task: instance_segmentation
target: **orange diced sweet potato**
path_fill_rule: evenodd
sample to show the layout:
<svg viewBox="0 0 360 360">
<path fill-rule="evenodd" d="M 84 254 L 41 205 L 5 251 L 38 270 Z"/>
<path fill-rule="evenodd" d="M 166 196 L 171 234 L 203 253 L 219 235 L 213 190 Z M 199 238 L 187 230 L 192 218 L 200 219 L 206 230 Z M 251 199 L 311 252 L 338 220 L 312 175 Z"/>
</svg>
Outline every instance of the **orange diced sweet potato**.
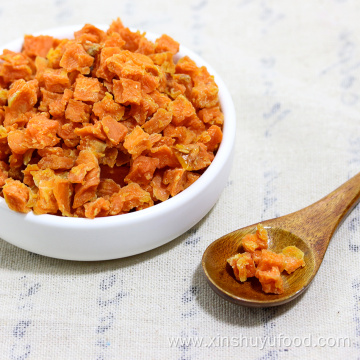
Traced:
<svg viewBox="0 0 360 360">
<path fill-rule="evenodd" d="M 78 76 L 75 82 L 74 99 L 76 100 L 88 102 L 97 102 L 102 99 L 101 92 L 101 84 L 97 78 L 91 78 L 83 76 Z"/>
<path fill-rule="evenodd" d="M 101 179 L 99 184 L 97 190 L 96 194 L 99 199 L 101 197 L 108 198 L 114 194 L 119 192 L 119 191 L 121 187 L 114 180 L 107 178 L 105 179 Z"/>
<path fill-rule="evenodd" d="M 181 95 L 179 95 L 169 106 L 169 111 L 173 113 L 172 123 L 176 126 L 182 125 L 185 120 L 192 115 L 195 114 L 195 109 L 191 103 L 185 96 Z"/>
<path fill-rule="evenodd" d="M 285 266 L 285 258 L 284 254 L 277 254 L 269 250 L 263 249 L 261 253 L 260 262 L 259 260 L 258 269 L 261 270 L 269 270 L 273 267 L 278 267 L 281 273 L 284 270 Z"/>
<path fill-rule="evenodd" d="M 268 237 L 266 229 L 260 224 L 258 224 L 256 234 L 247 234 L 242 240 L 242 245 L 245 251 L 249 252 L 253 252 L 257 250 L 266 249 L 268 248 Z"/>
<path fill-rule="evenodd" d="M 101 121 L 102 126 L 105 133 L 107 137 L 113 145 L 117 145 L 124 140 L 128 132 L 127 127 L 122 124 L 114 119 L 113 117 L 109 116 L 104 116 Z"/>
<path fill-rule="evenodd" d="M 60 210 L 63 216 L 72 216 L 71 211 L 71 203 L 73 191 L 73 189 L 72 185 L 69 180 L 60 177 L 56 177 L 54 181 L 53 193 L 59 210 Z"/>
<path fill-rule="evenodd" d="M 155 52 L 159 53 L 168 51 L 175 55 L 175 54 L 179 52 L 179 43 L 174 40 L 169 36 L 165 34 L 164 34 L 154 42 L 156 45 Z"/>
<path fill-rule="evenodd" d="M 198 114 L 200 119 L 205 123 L 207 123 L 213 125 L 222 125 L 224 120 L 224 116 L 222 112 L 221 111 L 219 106 L 214 106 L 216 107 L 201 109 Z"/>
<path fill-rule="evenodd" d="M 187 173 L 184 169 L 180 169 L 177 168 L 173 169 L 169 169 L 165 171 L 163 179 L 163 183 L 167 185 L 171 196 L 174 196 L 184 190 L 186 184 L 187 178 Z"/>
<path fill-rule="evenodd" d="M 145 185 L 149 184 L 157 167 L 159 163 L 159 159 L 142 156 L 138 156 L 134 161 L 131 166 L 128 174 L 125 178 L 125 183 L 135 182 L 141 185 Z"/>
<path fill-rule="evenodd" d="M 90 74 L 90 68 L 94 62 L 94 58 L 86 53 L 86 52 L 81 44 L 75 42 L 69 41 L 65 47 L 65 51 L 60 61 L 60 66 L 67 70 L 65 71 L 71 72 L 76 70 L 83 74 Z"/>
<path fill-rule="evenodd" d="M 212 158 L 211 154 L 208 153 L 204 144 L 200 143 L 192 144 L 185 145 L 179 144 L 175 146 L 174 151 L 177 158 L 180 163 L 185 170 L 192 171 L 200 170 L 205 168 L 211 164 Z"/>
<path fill-rule="evenodd" d="M 71 85 L 70 80 L 66 71 L 67 70 L 61 69 L 56 69 L 46 68 L 43 74 L 43 77 L 45 85 L 46 90 L 51 91 L 49 92 L 63 93 L 65 89 L 69 89 Z"/>
<path fill-rule="evenodd" d="M 38 165 L 40 169 L 44 169 L 49 168 L 54 170 L 58 170 L 62 169 L 63 170 L 70 169 L 73 167 L 74 163 L 74 159 L 64 156 L 53 155 L 49 155 L 47 156 L 42 158 L 38 163 Z"/>
<path fill-rule="evenodd" d="M 157 110 L 157 111 L 150 120 L 147 121 L 142 127 L 146 132 L 150 134 L 155 133 L 159 133 L 163 131 L 166 127 L 168 125 L 169 125 L 172 119 L 172 114 L 164 109 L 161 108 Z"/>
<path fill-rule="evenodd" d="M 259 280 L 262 286 L 262 288 L 265 293 L 282 294 L 284 290 L 283 287 L 283 280 L 282 280 L 279 268 L 276 266 L 274 266 L 269 269 L 265 270 L 263 270 L 257 269 L 255 275 Z"/>
<path fill-rule="evenodd" d="M 134 81 L 130 79 L 123 79 L 119 80 L 113 80 L 114 89 L 113 87 L 114 94 L 114 98 L 117 103 L 128 105 L 129 104 L 140 104 L 142 96 L 141 89 L 141 83 L 137 81 Z"/>
<path fill-rule="evenodd" d="M 254 262 L 252 258 L 250 253 L 244 252 L 246 253 L 236 254 L 228 259 L 227 261 L 229 264 L 233 269 L 235 277 L 238 281 L 244 282 L 250 277 L 256 276 L 255 275 L 256 270 L 255 267 Z"/>
<path fill-rule="evenodd" d="M 168 189 L 168 185 L 164 184 L 162 181 L 162 174 L 158 172 L 159 173 L 156 173 L 151 181 L 152 191 L 154 198 L 161 201 L 164 201 L 168 199 L 170 195 L 170 191 Z"/>
<path fill-rule="evenodd" d="M 70 99 L 66 108 L 65 115 L 66 119 L 70 120 L 74 122 L 83 122 L 81 123 L 89 122 L 91 110 L 91 106 L 81 101 Z"/>
<path fill-rule="evenodd" d="M 85 211 L 85 217 L 93 219 L 93 218 L 107 216 L 109 212 L 110 208 L 110 201 L 106 199 L 102 198 L 99 198 L 95 200 L 90 202 L 89 202 L 84 205 Z"/>
<path fill-rule="evenodd" d="M 120 213 L 124 213 L 128 212 L 132 209 L 141 206 L 146 203 L 151 203 L 151 197 L 149 193 L 141 188 L 137 183 L 130 183 L 119 190 L 119 192 L 111 196 L 110 201 L 110 214 L 115 215 Z"/>
<path fill-rule="evenodd" d="M 30 189 L 24 184 L 17 180 L 13 180 L 12 178 L 7 179 L 3 188 L 3 194 L 7 204 L 11 210 L 17 211 L 23 213 L 28 213 L 31 209 L 27 205 L 30 195 Z"/>
<path fill-rule="evenodd" d="M 299 249 L 295 246 L 288 246 L 282 250 L 282 254 L 286 255 L 285 256 L 285 271 L 290 274 L 299 268 L 305 266 L 304 255 L 304 253 Z"/>
<path fill-rule="evenodd" d="M 119 121 L 122 119 L 125 110 L 123 106 L 119 104 L 114 101 L 112 96 L 110 93 L 106 93 L 104 97 L 101 101 L 97 102 L 93 105 L 93 112 L 100 120 L 105 116 L 110 116 L 114 118 L 115 120 Z"/>
<path fill-rule="evenodd" d="M 24 53 L 28 55 L 29 56 L 35 56 L 33 57 L 39 56 L 44 58 L 52 47 L 53 45 L 53 41 L 54 41 L 53 37 L 45 35 L 35 36 L 29 35 L 25 35 L 24 40 L 23 49 Z"/>
<path fill-rule="evenodd" d="M 135 158 L 141 154 L 144 150 L 146 150 L 150 149 L 151 145 L 151 143 L 149 139 L 149 134 L 145 133 L 141 128 L 140 126 L 137 126 L 132 132 L 127 135 L 126 135 L 124 143 L 124 148 Z"/>
</svg>

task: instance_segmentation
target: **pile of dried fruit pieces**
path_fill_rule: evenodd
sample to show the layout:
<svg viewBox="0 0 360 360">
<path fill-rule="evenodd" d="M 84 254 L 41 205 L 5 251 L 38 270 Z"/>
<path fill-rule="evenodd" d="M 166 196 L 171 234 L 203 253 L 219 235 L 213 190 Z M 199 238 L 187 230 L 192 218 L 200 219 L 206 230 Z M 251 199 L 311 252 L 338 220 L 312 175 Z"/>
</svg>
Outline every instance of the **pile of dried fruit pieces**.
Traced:
<svg viewBox="0 0 360 360">
<path fill-rule="evenodd" d="M 268 234 L 265 228 L 259 223 L 255 234 L 247 234 L 241 241 L 241 245 L 245 252 L 236 254 L 228 259 L 227 261 L 234 271 L 235 278 L 239 281 L 244 282 L 249 278 L 254 276 L 259 279 L 263 290 L 266 293 L 280 294 L 284 292 L 283 281 L 281 274 L 284 270 L 289 274 L 301 267 L 305 267 L 304 257 L 304 253 L 295 246 L 289 246 L 283 249 L 281 255 L 268 250 Z"/>
<path fill-rule="evenodd" d="M 174 64 L 173 56 L 179 51 L 179 44 L 167 35 L 163 35 L 154 42 L 149 41 L 143 33 L 129 31 L 118 18 L 106 32 L 88 24 L 74 34 L 74 39 L 59 40 L 49 36 L 25 36 L 22 50 L 19 54 L 6 49 L 0 57 L 0 187 L 4 198 L 11 209 L 25 213 L 33 210 L 35 214 L 53 214 L 88 218 L 121 214 L 146 208 L 174 196 L 195 182 L 212 161 L 222 138 L 223 115 L 220 108 L 216 83 L 205 67 L 198 67 L 187 55 Z"/>
</svg>

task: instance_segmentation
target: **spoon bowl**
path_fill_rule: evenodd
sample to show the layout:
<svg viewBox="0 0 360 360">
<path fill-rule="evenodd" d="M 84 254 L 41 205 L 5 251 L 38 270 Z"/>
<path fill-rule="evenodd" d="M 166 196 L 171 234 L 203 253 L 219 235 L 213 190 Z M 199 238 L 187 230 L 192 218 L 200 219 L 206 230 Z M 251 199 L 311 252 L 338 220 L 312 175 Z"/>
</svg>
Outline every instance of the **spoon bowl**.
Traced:
<svg viewBox="0 0 360 360">
<path fill-rule="evenodd" d="M 205 251 L 202 260 L 202 266 L 210 286 L 219 295 L 231 302 L 241 305 L 255 307 L 266 307 L 284 304 L 294 299 L 306 290 L 319 269 L 332 235 L 341 222 L 351 211 L 360 200 L 360 175 L 359 173 L 337 189 L 319 201 L 301 210 L 285 216 L 261 222 L 269 234 L 269 249 L 277 253 L 287 246 L 294 245 L 304 252 L 305 267 L 301 268 L 290 274 L 282 275 L 285 291 L 281 294 L 268 294 L 263 291 L 260 283 L 257 278 L 251 278 L 247 281 L 242 283 L 236 280 L 231 267 L 227 262 L 228 258 L 242 251 L 241 246 L 241 240 L 246 234 L 255 233 L 257 224 L 248 226 L 227 234 L 211 243 Z"/>
<path fill-rule="evenodd" d="M 287 302 L 295 298 L 303 292 L 314 273 L 315 265 L 314 255 L 311 249 L 306 242 L 297 236 L 290 232 L 280 228 L 272 227 L 263 222 L 269 236 L 269 249 L 275 252 L 280 252 L 286 246 L 294 245 L 304 252 L 304 258 L 306 266 L 290 274 L 283 275 L 284 287 L 284 292 L 281 294 L 267 294 L 263 292 L 260 282 L 254 277 L 243 283 L 238 282 L 235 278 L 232 268 L 227 262 L 227 259 L 237 253 L 242 252 L 241 245 L 241 240 L 247 233 L 255 233 L 256 229 L 256 224 L 226 235 L 213 242 L 206 250 L 204 254 L 203 268 L 208 279 L 210 285 L 215 292 L 229 301 L 243 305 L 255 307 L 263 307 L 265 302 L 268 306 L 279 305 Z M 274 241 L 274 239 L 279 239 L 279 241 Z"/>
</svg>

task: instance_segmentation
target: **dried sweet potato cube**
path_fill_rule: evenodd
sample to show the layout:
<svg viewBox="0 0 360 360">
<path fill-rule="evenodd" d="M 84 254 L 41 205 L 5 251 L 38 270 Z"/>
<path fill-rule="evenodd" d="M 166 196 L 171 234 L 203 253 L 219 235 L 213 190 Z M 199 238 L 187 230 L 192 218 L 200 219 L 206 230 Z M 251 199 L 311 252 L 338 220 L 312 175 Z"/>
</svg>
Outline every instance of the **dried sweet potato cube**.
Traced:
<svg viewBox="0 0 360 360">
<path fill-rule="evenodd" d="M 174 72 L 175 74 L 175 65 L 173 61 L 173 55 L 171 52 L 167 51 L 168 52 L 163 52 L 154 54 L 150 56 L 154 63 L 155 64 L 161 67 L 162 71 L 173 74 Z"/>
<path fill-rule="evenodd" d="M 13 180 L 12 178 L 7 179 L 3 188 L 3 194 L 6 202 L 10 209 L 16 211 L 23 213 L 28 213 L 31 209 L 27 205 L 30 195 L 30 189 L 24 184 L 17 180 Z"/>
<path fill-rule="evenodd" d="M 83 76 L 78 76 L 75 82 L 74 99 L 82 101 L 95 102 L 102 100 L 101 90 L 102 90 L 100 82 L 97 78 L 91 78 Z"/>
<path fill-rule="evenodd" d="M 149 139 L 150 135 L 143 131 L 140 126 L 136 126 L 134 130 L 125 137 L 124 146 L 125 149 L 135 158 L 140 155 L 145 150 L 147 150 L 151 148 L 151 143 Z"/>
<path fill-rule="evenodd" d="M 97 167 L 98 167 L 98 161 L 96 157 L 91 151 L 87 150 L 81 150 L 75 162 L 75 166 L 73 167 L 69 173 L 68 178 L 70 182 L 83 184 L 85 181 L 85 177 L 88 172 L 93 169 Z"/>
<path fill-rule="evenodd" d="M 173 148 L 167 145 L 162 145 L 154 147 L 150 148 L 150 152 L 148 155 L 153 158 L 155 158 L 159 160 L 158 168 L 161 169 L 167 166 L 171 168 L 179 167 L 181 165 L 180 164 L 176 156 Z"/>
<path fill-rule="evenodd" d="M 150 120 L 147 121 L 142 127 L 146 132 L 150 134 L 155 133 L 159 133 L 163 131 L 166 127 L 168 125 L 169 125 L 172 119 L 172 114 L 164 109 L 161 108 L 157 110 L 157 111 Z"/>
<path fill-rule="evenodd" d="M 112 96 L 110 93 L 106 93 L 104 97 L 101 101 L 95 103 L 92 110 L 95 115 L 101 120 L 104 116 L 110 116 L 114 118 L 115 120 L 119 121 L 123 118 L 125 109 L 122 105 L 119 104 L 114 101 Z"/>
<path fill-rule="evenodd" d="M 107 35 L 107 37 L 105 41 L 104 42 L 104 47 L 103 49 L 112 47 L 120 49 L 122 49 L 125 44 L 125 42 L 121 37 L 119 33 L 114 32 L 112 33 Z"/>
<path fill-rule="evenodd" d="M 282 294 L 284 290 L 283 287 L 283 280 L 282 280 L 279 268 L 276 266 L 274 266 L 269 269 L 265 270 L 263 270 L 257 269 L 255 275 L 259 280 L 262 286 L 262 288 L 265 293 Z"/>
<path fill-rule="evenodd" d="M 25 54 L 18 53 L 5 49 L 2 55 L 0 55 L 0 60 L 4 60 L 0 65 L 0 80 L 6 84 L 13 82 L 19 79 L 30 80 L 32 76 L 33 71 L 32 70 L 31 65 L 29 60 Z"/>
<path fill-rule="evenodd" d="M 65 46 L 65 50 L 60 61 L 60 66 L 70 72 L 77 70 L 82 74 L 90 74 L 90 67 L 93 65 L 94 59 L 93 57 L 87 54 L 82 45 L 78 43 L 73 41 L 69 41 Z"/>
<path fill-rule="evenodd" d="M 265 249 L 267 248 L 269 239 L 267 231 L 262 224 L 257 224 L 257 226 L 256 235 L 259 240 L 261 245 L 261 249 Z"/>
<path fill-rule="evenodd" d="M 158 106 L 155 102 L 148 94 L 144 93 L 142 93 L 142 97 L 139 105 L 137 104 L 132 104 L 131 107 L 129 114 L 131 116 L 136 120 L 139 125 L 143 125 L 148 117 L 152 116 L 157 110 Z"/>
<path fill-rule="evenodd" d="M 94 43 L 100 43 L 104 41 L 106 37 L 106 36 L 105 32 L 100 29 L 99 29 L 93 25 L 89 24 L 85 24 L 81 30 L 74 32 L 74 35 L 75 39 L 81 42 L 85 42 L 88 41 Z"/>
<path fill-rule="evenodd" d="M 125 213 L 130 211 L 131 209 L 136 208 L 152 201 L 150 194 L 146 191 L 141 188 L 137 183 L 130 183 L 119 190 L 119 192 L 111 196 L 110 201 L 110 210 L 109 215 L 116 215 L 120 213 Z"/>
<path fill-rule="evenodd" d="M 266 249 L 262 249 L 260 260 L 257 268 L 260 270 L 270 270 L 273 266 L 278 267 L 281 273 L 284 269 L 285 265 L 285 255 L 283 254 L 277 254 L 271 251 Z"/>
<path fill-rule="evenodd" d="M 102 198 L 99 198 L 95 200 L 84 204 L 85 212 L 85 217 L 93 219 L 93 218 L 107 216 L 109 212 L 110 208 L 110 201 L 106 199 Z"/>
<path fill-rule="evenodd" d="M 70 99 L 66 108 L 65 115 L 66 119 L 70 120 L 74 122 L 80 122 L 84 123 L 89 122 L 91 110 L 91 106 L 81 101 Z"/>
<path fill-rule="evenodd" d="M 111 82 L 113 78 L 115 75 L 114 71 L 111 71 L 108 67 L 108 63 L 107 59 L 111 58 L 113 55 L 120 54 L 121 50 L 117 47 L 104 47 L 101 51 L 100 53 L 99 64 L 97 68 L 95 73 L 98 78 L 102 78 L 106 80 Z"/>
<path fill-rule="evenodd" d="M 52 116 L 57 117 L 61 117 L 65 115 L 65 110 L 67 105 L 69 101 L 72 97 L 73 96 L 73 92 L 69 89 L 65 89 L 63 95 L 62 93 L 61 97 L 55 100 L 49 104 L 49 112 Z"/>
<path fill-rule="evenodd" d="M 174 149 L 175 154 L 178 160 L 184 169 L 190 171 L 195 171 L 203 169 L 209 166 L 212 160 L 211 155 L 207 152 L 205 144 L 200 143 L 190 144 L 187 145 L 177 144 Z"/>
<path fill-rule="evenodd" d="M 104 116 L 101 121 L 102 127 L 107 137 L 113 145 L 117 145 L 124 140 L 126 135 L 128 131 L 126 127 L 122 124 L 114 119 L 113 117 L 109 116 Z"/>
<path fill-rule="evenodd" d="M 114 180 L 106 178 L 107 179 L 101 179 L 99 184 L 97 190 L 96 194 L 99 199 L 101 197 L 108 198 L 114 194 L 119 192 L 119 191 L 121 187 Z"/>
<path fill-rule="evenodd" d="M 252 257 L 256 266 L 259 264 L 261 257 L 262 250 L 256 250 L 253 252 L 251 252 Z"/>
<path fill-rule="evenodd" d="M 251 277 L 255 276 L 256 268 L 255 270 L 255 265 L 250 253 L 244 252 L 246 253 L 236 254 L 228 259 L 226 260 L 233 269 L 235 277 L 238 281 L 244 282 L 250 277 Z"/>
<path fill-rule="evenodd" d="M 141 83 L 137 81 L 134 81 L 130 79 L 122 79 L 118 80 L 113 80 L 113 86 L 114 98 L 117 103 L 128 105 L 129 104 L 140 104 L 142 96 L 141 89 Z"/>
<path fill-rule="evenodd" d="M 192 76 L 198 69 L 196 63 L 187 56 L 182 57 L 184 58 L 179 59 L 179 60 L 176 65 L 175 69 L 176 73 L 185 74 Z"/>
<path fill-rule="evenodd" d="M 56 214 L 59 209 L 56 199 L 54 195 L 54 183 L 55 179 L 53 178 L 49 180 L 40 180 L 38 187 L 38 195 L 34 207 L 33 205 L 33 210 L 35 214 Z"/>
<path fill-rule="evenodd" d="M 248 234 L 243 238 L 241 243 L 245 251 L 252 253 L 253 252 L 257 250 L 266 249 L 268 248 L 268 236 L 266 230 L 261 224 L 258 224 L 256 234 Z"/>
<path fill-rule="evenodd" d="M 25 35 L 24 39 L 23 48 L 23 52 L 29 56 L 33 56 L 34 57 L 39 56 L 45 58 L 49 50 L 53 47 L 53 37 L 46 35 L 35 36 L 29 35 Z"/>
<path fill-rule="evenodd" d="M 175 55 L 175 54 L 179 52 L 179 43 L 174 40 L 169 36 L 165 34 L 163 34 L 160 38 L 156 39 L 155 44 L 156 44 L 155 51 L 157 53 L 166 52 L 168 51 Z"/>
<path fill-rule="evenodd" d="M 222 112 L 221 111 L 219 106 L 215 106 L 215 107 L 201 109 L 198 114 L 199 118 L 205 123 L 207 123 L 213 125 L 222 125 L 224 120 L 224 116 Z"/>
<path fill-rule="evenodd" d="M 38 84 L 37 80 L 26 81 L 21 79 L 14 82 L 8 92 L 8 107 L 6 107 L 5 113 L 4 126 L 9 126 L 19 121 L 19 115 L 27 112 L 33 109 L 34 106 L 37 102 L 38 95 L 37 97 Z"/>
<path fill-rule="evenodd" d="M 70 88 L 71 84 L 66 70 L 62 69 L 54 69 L 48 68 L 43 72 L 43 77 L 46 89 L 51 92 L 63 93 L 65 89 Z"/>
<path fill-rule="evenodd" d="M 285 271 L 290 274 L 296 270 L 300 267 L 304 267 L 305 265 L 304 257 L 304 253 L 298 248 L 295 246 L 288 246 L 282 250 L 282 254 L 286 255 L 285 256 Z"/>
<path fill-rule="evenodd" d="M 58 207 L 58 208 L 61 212 L 63 216 L 72 216 L 71 211 L 71 203 L 73 191 L 73 187 L 69 180 L 57 176 L 54 181 L 53 193 L 57 203 Z"/>
<path fill-rule="evenodd" d="M 124 28 L 120 30 L 120 34 L 122 38 L 125 42 L 124 47 L 124 49 L 134 52 L 139 48 L 140 41 L 143 36 L 140 32 L 140 31 L 133 32 L 128 28 Z"/>
<path fill-rule="evenodd" d="M 150 93 L 149 94 L 149 95 L 154 101 L 158 106 L 160 108 L 162 108 L 166 110 L 168 105 L 171 101 L 171 99 L 169 99 L 169 97 L 164 94 L 161 93 L 157 90 L 155 90 Z"/>
<path fill-rule="evenodd" d="M 197 137 L 195 132 L 184 126 L 175 126 L 171 124 L 168 124 L 170 125 L 166 127 L 163 132 L 166 137 L 170 137 L 176 139 L 176 144 L 180 144 L 187 145 L 193 143 L 196 139 Z"/>
<path fill-rule="evenodd" d="M 120 78 L 129 79 L 140 82 L 142 78 L 145 74 L 145 70 L 143 66 L 136 65 L 131 62 L 126 62 L 122 67 L 121 69 Z"/>
<path fill-rule="evenodd" d="M 222 132 L 220 128 L 216 125 L 212 125 L 205 133 L 206 133 L 207 137 L 202 136 L 203 140 L 205 141 L 199 140 L 199 141 L 203 142 L 206 146 L 208 151 L 215 151 L 220 143 L 221 143 L 222 137 Z"/>
<path fill-rule="evenodd" d="M 84 126 L 80 128 L 76 128 L 74 131 L 76 135 L 78 135 L 83 138 L 83 137 L 92 136 L 98 139 L 105 141 L 106 139 L 106 135 L 103 129 L 101 122 L 98 122 L 94 124 L 96 125 L 91 124 Z"/>
<path fill-rule="evenodd" d="M 128 175 L 124 179 L 126 183 L 135 182 L 141 185 L 145 185 L 149 184 L 157 167 L 159 163 L 159 159 L 144 156 L 140 156 L 135 159 L 130 168 Z"/>
<path fill-rule="evenodd" d="M 84 179 L 84 184 L 75 184 L 75 192 L 73 206 L 74 209 L 85 204 L 87 202 L 93 200 L 96 196 L 96 191 L 97 187 L 100 182 L 100 169 L 98 165 L 97 167 L 89 171 L 86 175 Z"/>
<path fill-rule="evenodd" d="M 187 179 L 187 173 L 188 172 L 183 169 L 176 168 L 174 169 L 169 169 L 165 171 L 163 179 L 163 184 L 168 185 L 168 189 L 172 197 L 184 190 Z"/>
<path fill-rule="evenodd" d="M 191 100 L 194 106 L 198 109 L 206 108 L 210 108 L 216 106 L 218 102 L 218 87 L 214 81 L 214 77 L 209 74 L 205 66 L 203 66 L 196 71 L 192 78 L 194 82 L 194 86 L 191 92 Z"/>
<path fill-rule="evenodd" d="M 74 147 L 78 145 L 79 141 L 79 137 L 74 133 L 75 129 L 81 126 L 81 123 L 77 123 L 67 120 L 64 118 L 57 118 L 56 120 L 59 124 L 57 135 L 64 140 L 64 144 L 69 147 Z"/>
<path fill-rule="evenodd" d="M 59 126 L 57 121 L 46 118 L 45 116 L 40 114 L 40 115 L 35 116 L 29 120 L 26 130 L 26 133 L 30 136 L 31 140 L 31 148 L 39 149 L 43 149 L 44 147 L 56 145 L 60 139 L 56 135 L 58 127 Z"/>
<path fill-rule="evenodd" d="M 168 185 L 163 183 L 162 180 L 163 177 L 161 173 L 157 171 L 152 179 L 150 184 L 152 188 L 153 197 L 158 200 L 163 201 L 167 200 L 168 199 L 170 195 L 170 191 L 168 189 Z"/>
<path fill-rule="evenodd" d="M 66 156 L 50 155 L 47 156 L 42 158 L 38 163 L 38 165 L 40 169 L 44 169 L 49 168 L 55 170 L 60 170 L 60 169 L 64 170 L 68 170 L 72 168 L 74 164 L 74 159 L 70 158 Z"/>
<path fill-rule="evenodd" d="M 49 106 L 55 102 L 61 100 L 62 96 L 62 94 L 51 92 L 43 88 L 41 88 L 41 96 L 42 96 L 40 104 L 38 108 L 40 111 L 45 112 L 49 112 Z"/>
<path fill-rule="evenodd" d="M 155 51 L 155 44 L 152 42 L 148 40 L 143 36 L 142 36 L 139 42 L 138 48 L 137 48 L 136 52 L 146 55 L 149 55 L 154 53 Z"/>
<path fill-rule="evenodd" d="M 195 114 L 195 109 L 192 104 L 185 96 L 181 95 L 180 95 L 169 105 L 168 110 L 173 113 L 172 123 L 176 126 L 182 125 L 186 119 L 194 114 Z"/>
<path fill-rule="evenodd" d="M 107 34 L 112 34 L 113 32 L 120 33 L 121 30 L 125 28 L 122 22 L 119 17 L 115 20 L 113 20 L 108 30 L 107 29 Z"/>
</svg>

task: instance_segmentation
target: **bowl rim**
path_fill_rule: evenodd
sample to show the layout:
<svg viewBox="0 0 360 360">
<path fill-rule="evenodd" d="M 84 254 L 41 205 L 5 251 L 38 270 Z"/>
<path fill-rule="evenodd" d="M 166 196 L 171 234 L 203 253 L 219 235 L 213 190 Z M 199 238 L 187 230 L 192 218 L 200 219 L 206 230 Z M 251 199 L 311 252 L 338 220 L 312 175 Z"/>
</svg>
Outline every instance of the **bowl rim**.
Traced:
<svg viewBox="0 0 360 360">
<path fill-rule="evenodd" d="M 234 104 L 230 94 L 225 84 L 219 74 L 199 55 L 180 43 L 180 48 L 179 53 L 175 55 L 175 60 L 187 55 L 199 66 L 205 66 L 210 74 L 214 77 L 219 90 L 219 97 L 221 109 L 224 114 L 223 135 L 223 139 L 212 162 L 200 177 L 190 186 L 177 195 L 166 200 L 151 207 L 130 213 L 123 214 L 104 217 L 98 217 L 93 219 L 68 217 L 47 214 L 35 215 L 32 210 L 26 214 L 15 212 L 8 207 L 4 199 L 0 196 L 0 207 L 10 211 L 25 221 L 38 225 L 73 228 L 92 228 L 107 227 L 113 225 L 119 226 L 126 225 L 126 226 L 147 220 L 151 220 L 172 211 L 195 198 L 196 194 L 208 186 L 208 185 L 222 168 L 223 160 L 230 156 L 234 148 L 236 127 L 236 116 Z M 47 29 L 34 33 L 33 36 L 48 35 L 60 38 L 72 38 L 74 32 L 80 30 L 84 25 L 78 24 Z M 20 37 L 0 47 L 0 54 L 5 49 L 9 49 L 13 51 L 19 51 L 23 43 L 23 37 Z M 150 32 L 146 32 L 146 37 L 153 41 L 160 35 Z M 106 30 L 109 25 L 95 24 L 99 29 Z M 129 28 L 133 31 L 140 30 Z"/>
</svg>

